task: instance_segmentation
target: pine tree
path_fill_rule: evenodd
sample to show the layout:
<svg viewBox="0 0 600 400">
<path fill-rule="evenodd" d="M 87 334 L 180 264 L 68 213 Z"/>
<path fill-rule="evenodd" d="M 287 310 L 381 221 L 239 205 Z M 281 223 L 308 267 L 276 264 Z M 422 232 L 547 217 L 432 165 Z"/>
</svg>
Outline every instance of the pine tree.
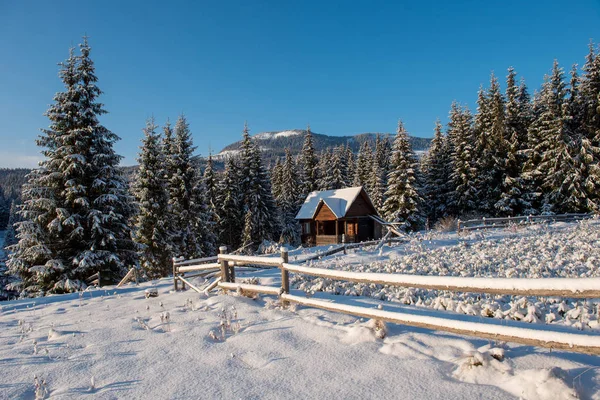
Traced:
<svg viewBox="0 0 600 400">
<path fill-rule="evenodd" d="M 527 138 L 527 116 L 523 111 L 528 109 L 521 103 L 529 101 L 524 83 L 519 88 L 516 83 L 516 73 L 512 67 L 508 71 L 507 80 L 505 121 L 506 155 L 504 161 L 504 176 L 502 182 L 500 199 L 494 206 L 499 214 L 509 216 L 528 214 L 532 212 L 531 205 L 524 197 L 524 182 L 521 176 L 524 163 L 523 152 Z"/>
<path fill-rule="evenodd" d="M 528 135 L 532 138 L 531 143 L 533 154 L 539 155 L 537 160 L 532 158 L 528 160 L 527 171 L 535 183 L 539 184 L 542 194 L 541 212 L 546 213 L 562 212 L 562 206 L 568 194 L 568 184 L 565 180 L 569 169 L 573 168 L 573 161 L 569 152 L 568 145 L 569 138 L 565 135 L 566 119 L 564 115 L 567 93 L 563 71 L 555 60 L 551 76 L 546 76 L 540 95 L 540 111 L 538 116 L 531 126 Z"/>
<path fill-rule="evenodd" d="M 321 152 L 317 166 L 318 175 L 319 177 L 318 182 L 317 189 L 321 191 L 327 190 L 334 189 L 334 175 L 333 177 L 334 164 L 333 153 L 331 148 L 326 148 Z"/>
<path fill-rule="evenodd" d="M 16 200 L 12 200 L 9 217 L 7 226 L 7 230 L 5 235 L 4 246 L 6 251 L 9 246 L 15 245 L 18 241 L 16 234 L 16 224 L 21 221 L 19 214 L 18 208 L 18 204 Z"/>
<path fill-rule="evenodd" d="M 318 176 L 317 165 L 318 160 L 317 159 L 312 139 L 312 134 L 309 126 L 308 125 L 301 153 L 301 160 L 302 172 L 301 176 L 302 182 L 302 191 L 304 195 L 317 190 L 318 181 L 317 180 Z"/>
<path fill-rule="evenodd" d="M 55 94 L 55 101 L 46 114 L 51 122 L 50 128 L 43 131 L 37 144 L 44 148 L 45 159 L 40 163 L 40 168 L 31 172 L 23 189 L 23 205 L 19 213 L 23 221 L 17 224 L 19 242 L 11 248 L 10 270 L 22 280 L 23 295 L 76 290 L 83 285 L 79 282 L 95 272 L 101 272 L 103 279 L 114 281 L 123 273 L 125 267 L 136 261 L 136 247 L 131 239 L 128 221 L 132 213 L 131 201 L 126 183 L 117 167 L 121 157 L 115 154 L 112 146 L 119 138 L 99 123 L 98 117 L 106 113 L 97 99 L 102 93 L 96 84 L 97 80 L 93 63 L 89 56 L 91 50 L 85 38 L 76 57 L 72 49 L 68 60 L 62 64 L 60 75 L 66 90 Z"/>
<path fill-rule="evenodd" d="M 449 205 L 453 214 L 462 215 L 471 212 L 475 209 L 477 200 L 477 192 L 474 186 L 475 176 L 478 170 L 473 167 L 474 159 L 474 151 L 473 147 L 474 139 L 474 135 L 472 123 L 472 116 L 470 112 L 467 108 L 461 108 L 457 103 L 453 103 L 451 108 L 450 119 L 448 126 L 448 137 L 451 142 L 452 151 L 451 160 L 452 167 L 451 178 L 453 191 L 450 196 Z"/>
<path fill-rule="evenodd" d="M 8 198 L 6 198 L 3 192 L 2 187 L 0 187 L 0 229 L 4 230 L 8 227 L 7 226 L 10 214 L 10 210 L 11 202 Z"/>
<path fill-rule="evenodd" d="M 583 74 L 580 80 L 580 86 L 576 97 L 579 98 L 578 102 L 581 108 L 581 153 L 579 156 L 579 162 L 586 171 L 585 181 L 585 185 L 587 196 L 593 203 L 589 208 L 597 212 L 600 208 L 600 54 L 595 53 L 593 43 L 590 43 L 589 52 L 586 57 L 586 61 L 583 67 Z"/>
<path fill-rule="evenodd" d="M 333 150 L 332 156 L 331 179 L 331 189 L 341 189 L 349 186 L 349 182 L 347 180 L 348 172 L 347 155 L 345 147 L 342 144 Z"/>
<path fill-rule="evenodd" d="M 173 250 L 175 256 L 190 259 L 204 256 L 198 232 L 199 218 L 194 189 L 197 182 L 197 172 L 192 160 L 192 156 L 195 149 L 187 120 L 182 114 L 178 119 L 175 126 L 174 135 L 170 143 L 171 151 L 169 155 L 167 165 L 169 169 L 169 202 L 171 217 L 171 223 Z M 168 146 L 169 144 L 168 137 L 164 137 Z"/>
<path fill-rule="evenodd" d="M 140 254 L 140 264 L 147 276 L 151 279 L 167 276 L 170 272 L 171 257 L 172 257 L 170 240 L 168 203 L 169 197 L 165 168 L 165 158 L 161 147 L 160 136 L 156 131 L 157 127 L 154 122 L 154 118 L 150 118 L 145 125 L 141 150 L 138 160 L 139 166 L 134 186 L 134 193 L 138 206 L 138 212 L 135 218 L 135 239 L 142 247 Z"/>
<path fill-rule="evenodd" d="M 217 183 L 217 179 L 213 163 L 212 154 L 209 154 L 206 166 L 203 175 L 203 183 L 206 190 L 205 195 L 206 199 L 206 203 L 210 209 L 212 213 L 216 212 Z"/>
<path fill-rule="evenodd" d="M 396 137 L 393 146 L 393 153 L 391 163 L 391 169 L 388 178 L 389 185 L 386 194 L 386 198 L 383 208 L 384 217 L 389 221 L 396 221 L 404 223 L 404 229 L 409 230 L 416 230 L 423 226 L 425 220 L 422 210 L 423 203 L 419 188 L 420 180 L 418 174 L 418 162 L 409 142 L 407 133 L 401 121 L 399 121 Z"/>
<path fill-rule="evenodd" d="M 279 227 L 275 204 L 272 194 L 271 186 L 268 174 L 263 166 L 260 151 L 256 145 L 250 138 L 248 126 L 245 124 L 241 148 L 240 171 L 240 188 L 242 191 L 242 203 L 247 216 L 249 211 L 252 218 L 250 227 L 244 227 L 251 230 L 252 238 L 252 243 L 259 244 L 266 240 L 272 240 L 278 232 Z"/>
<path fill-rule="evenodd" d="M 373 156 L 370 144 L 366 139 L 361 145 L 359 152 L 357 156 L 356 164 L 356 168 L 354 172 L 353 186 L 363 186 L 368 193 L 370 193 L 370 188 L 368 187 L 369 179 L 371 173 L 373 161 Z"/>
<path fill-rule="evenodd" d="M 298 222 L 295 217 L 299 210 L 300 206 L 300 184 L 292 156 L 289 149 L 285 149 L 286 154 L 281 173 L 281 189 L 279 197 L 276 200 L 280 210 L 282 228 L 279 243 L 288 243 L 294 245 L 300 244 L 300 227 Z"/>
<path fill-rule="evenodd" d="M 243 227 L 243 220 L 244 216 L 243 209 L 243 200 L 241 197 L 238 168 L 233 157 L 229 157 L 225 163 L 225 168 L 218 186 L 217 205 L 217 227 L 218 237 L 220 242 L 228 245 L 233 249 L 237 249 L 241 244 L 241 239 Z"/>
<path fill-rule="evenodd" d="M 427 204 L 428 217 L 431 224 L 443 217 L 448 215 L 449 191 L 448 183 L 450 178 L 448 166 L 450 162 L 450 156 L 447 152 L 446 140 L 442 131 L 442 126 L 439 120 L 435 123 L 434 136 L 428 152 L 423 159 L 423 171 L 425 184 L 424 189 L 424 198 Z"/>
<path fill-rule="evenodd" d="M 280 207 L 278 200 L 281 196 L 282 192 L 282 180 L 283 166 L 279 157 L 275 160 L 275 166 L 271 169 L 271 175 L 272 193 L 278 207 Z"/>
<path fill-rule="evenodd" d="M 495 214 L 494 206 L 500 199 L 501 194 L 500 189 L 503 178 L 507 148 L 505 138 L 504 101 L 497 78 L 492 74 L 488 92 L 480 89 L 478 97 L 478 112 L 475 118 L 475 135 L 476 133 L 474 168 L 476 169 L 474 187 L 477 192 L 478 210 L 485 215 Z"/>
<path fill-rule="evenodd" d="M 353 182 L 356 168 L 356 162 L 354 153 L 351 148 L 349 143 L 347 143 L 346 148 L 346 155 L 347 173 L 345 179 L 345 180 L 349 186 L 352 182 Z"/>
</svg>

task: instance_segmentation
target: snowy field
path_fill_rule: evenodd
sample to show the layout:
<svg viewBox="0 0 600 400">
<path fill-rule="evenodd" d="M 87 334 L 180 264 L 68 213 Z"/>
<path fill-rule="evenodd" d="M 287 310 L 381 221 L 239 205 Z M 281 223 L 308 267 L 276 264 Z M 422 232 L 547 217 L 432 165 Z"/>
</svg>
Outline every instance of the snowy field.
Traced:
<svg viewBox="0 0 600 400">
<path fill-rule="evenodd" d="M 205 297 L 191 291 L 171 293 L 172 280 L 165 279 L 119 289 L 111 287 L 74 294 L 0 303 L 0 398 L 35 398 L 36 387 L 49 398 L 235 398 L 254 399 L 313 398 L 512 399 L 600 399 L 600 357 L 483 340 L 421 329 L 389 324 L 386 335 L 371 321 L 311 308 L 295 307 L 283 309 L 273 297 L 252 299 L 234 294 Z M 341 269 L 467 276 L 598 276 L 599 225 L 595 221 L 582 224 L 565 224 L 521 230 L 489 231 L 460 238 L 453 234 L 431 234 L 414 236 L 409 242 L 377 250 L 371 247 L 324 258 L 309 265 Z M 296 294 L 309 291 L 311 296 L 393 311 L 453 314 L 458 318 L 483 319 L 484 304 L 498 303 L 501 310 L 513 301 L 526 303 L 516 310 L 526 314 L 530 302 L 544 312 L 529 326 L 566 331 L 582 328 L 598 333 L 597 314 L 590 313 L 587 322 L 558 313 L 557 319 L 547 326 L 540 322 L 553 310 L 551 298 L 517 300 L 458 295 L 453 304 L 465 303 L 463 309 L 448 306 L 449 312 L 434 308 L 438 298 L 452 298 L 450 293 L 412 292 L 413 303 L 402 301 L 407 295 L 402 289 L 371 287 L 321 280 L 307 280 L 292 276 Z M 279 285 L 278 269 L 254 273 L 261 284 Z M 144 289 L 156 286 L 160 296 L 146 300 Z M 309 253 L 299 249 L 290 253 L 290 262 Z M 505 320 L 516 316 L 509 313 L 496 323 L 522 323 Z M 573 301 L 564 302 L 573 311 Z M 584 305 L 593 310 L 595 302 Z M 250 279 L 239 274 L 239 280 Z"/>
</svg>

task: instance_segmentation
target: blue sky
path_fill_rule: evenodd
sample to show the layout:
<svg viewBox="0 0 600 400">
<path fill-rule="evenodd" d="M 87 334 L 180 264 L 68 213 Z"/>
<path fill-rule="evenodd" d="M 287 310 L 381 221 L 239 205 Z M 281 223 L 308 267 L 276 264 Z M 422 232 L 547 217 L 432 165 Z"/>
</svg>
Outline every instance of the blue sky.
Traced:
<svg viewBox="0 0 600 400">
<path fill-rule="evenodd" d="M 101 122 L 122 138 L 115 148 L 125 157 L 123 165 L 134 164 L 146 117 L 154 115 L 160 125 L 169 117 L 173 122 L 182 111 L 190 123 L 198 153 L 204 155 L 239 139 L 246 119 L 253 133 L 306 127 L 309 122 L 313 131 L 333 135 L 394 131 L 398 119 L 402 119 L 412 135 L 430 137 L 436 117 L 445 122 L 451 102 L 457 100 L 473 107 L 480 84 L 487 85 L 492 69 L 503 80 L 509 65 L 525 78 L 531 91 L 538 88 L 556 57 L 567 71 L 573 63 L 583 64 L 590 40 L 600 41 L 600 1 L 428 1 L 412 2 L 390 1 L 204 1 L 190 2 L 162 1 L 0 1 L 0 167 L 33 166 L 40 153 L 34 142 L 40 129 L 49 125 L 43 114 L 60 88 L 57 63 L 67 58 L 69 46 L 78 44 L 82 35 L 88 34 L 106 109 L 110 112 Z"/>
</svg>

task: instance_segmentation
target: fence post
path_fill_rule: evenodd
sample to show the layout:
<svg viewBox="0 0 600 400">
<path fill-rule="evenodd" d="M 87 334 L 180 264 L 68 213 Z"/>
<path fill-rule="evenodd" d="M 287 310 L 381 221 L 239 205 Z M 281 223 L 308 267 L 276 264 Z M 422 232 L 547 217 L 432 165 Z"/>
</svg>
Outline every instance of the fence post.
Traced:
<svg viewBox="0 0 600 400">
<path fill-rule="evenodd" d="M 229 282 L 229 271 L 228 262 L 225 260 L 221 260 L 221 278 L 223 282 Z M 227 252 L 227 246 L 220 246 L 219 249 L 219 254 L 226 254 Z"/>
<path fill-rule="evenodd" d="M 173 257 L 172 259 L 173 271 L 174 289 L 175 292 L 179 291 L 178 290 L 177 271 L 177 270 L 175 262 L 176 262 L 176 257 Z"/>
<path fill-rule="evenodd" d="M 483 222 L 483 225 L 485 228 L 486 224 L 486 217 L 484 217 L 482 218 Z"/>
<path fill-rule="evenodd" d="M 461 221 L 459 218 L 457 221 L 457 233 L 460 233 L 461 229 Z"/>
<path fill-rule="evenodd" d="M 347 254 L 346 247 L 346 235 L 344 234 L 342 234 L 342 240 L 343 250 L 343 254 L 345 255 Z"/>
<path fill-rule="evenodd" d="M 288 294 L 289 294 L 289 272 L 284 268 L 283 264 L 289 263 L 288 262 L 289 258 L 288 249 L 285 247 L 281 247 L 281 253 L 282 263 L 281 267 L 282 285 L 282 289 L 283 293 Z M 287 305 L 287 301 L 282 304 Z"/>
</svg>

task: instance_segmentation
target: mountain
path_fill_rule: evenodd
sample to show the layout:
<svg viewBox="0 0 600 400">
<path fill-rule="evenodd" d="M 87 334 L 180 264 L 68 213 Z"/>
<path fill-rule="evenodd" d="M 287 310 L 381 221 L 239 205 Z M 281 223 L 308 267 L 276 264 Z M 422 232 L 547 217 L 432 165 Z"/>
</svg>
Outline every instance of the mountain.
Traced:
<svg viewBox="0 0 600 400">
<path fill-rule="evenodd" d="M 300 153 L 304 140 L 305 130 L 286 130 L 288 131 L 269 132 L 265 132 L 252 136 L 252 139 L 256 141 L 263 154 L 263 159 L 266 165 L 271 164 L 278 157 L 283 157 L 285 154 L 285 148 L 289 148 L 293 155 Z M 311 132 L 313 136 L 313 142 L 316 152 L 341 145 L 349 145 L 354 152 L 357 152 L 364 141 L 368 141 L 374 144 L 377 133 L 363 133 L 350 136 L 332 136 Z M 219 153 L 212 156 L 216 160 L 222 161 L 229 155 L 237 153 L 241 145 L 241 140 L 227 146 Z M 413 148 L 417 152 L 422 152 L 428 149 L 432 138 L 411 137 L 409 139 Z M 394 135 L 389 133 L 380 133 L 379 135 L 389 140 L 393 140 Z"/>
</svg>

